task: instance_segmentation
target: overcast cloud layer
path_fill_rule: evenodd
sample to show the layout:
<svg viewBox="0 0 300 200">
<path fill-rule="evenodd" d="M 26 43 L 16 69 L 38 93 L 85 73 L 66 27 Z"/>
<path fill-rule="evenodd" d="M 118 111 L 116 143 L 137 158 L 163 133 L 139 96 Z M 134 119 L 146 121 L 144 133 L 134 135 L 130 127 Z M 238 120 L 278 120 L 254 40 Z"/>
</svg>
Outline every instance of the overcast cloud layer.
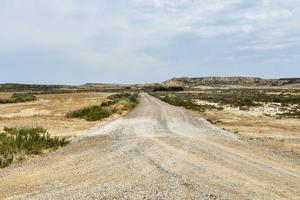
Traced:
<svg viewBox="0 0 300 200">
<path fill-rule="evenodd" d="M 294 0 L 155 0 L 51 0 L 47 1 L 31 0 L 0 0 L 0 82 L 49 83 L 56 83 L 79 84 L 86 82 L 107 82 L 132 83 L 160 81 L 175 76 L 250 76 L 273 77 L 300 77 L 300 0 Z"/>
</svg>

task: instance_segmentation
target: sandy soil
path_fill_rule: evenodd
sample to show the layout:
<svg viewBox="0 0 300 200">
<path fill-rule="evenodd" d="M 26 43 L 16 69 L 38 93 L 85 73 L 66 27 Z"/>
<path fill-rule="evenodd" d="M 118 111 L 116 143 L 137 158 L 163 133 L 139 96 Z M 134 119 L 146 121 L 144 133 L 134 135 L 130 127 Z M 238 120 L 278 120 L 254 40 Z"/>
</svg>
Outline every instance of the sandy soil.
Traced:
<svg viewBox="0 0 300 200">
<path fill-rule="evenodd" d="M 255 148 L 248 142 L 229 132 L 223 130 L 209 123 L 197 114 L 165 103 L 146 94 L 141 94 L 141 104 L 129 114 L 113 122 L 94 130 L 80 134 L 78 138 L 67 147 L 41 157 L 33 158 L 0 170 L 0 197 L 4 199 L 158 199 L 295 199 L 300 199 L 300 167 L 297 162 L 261 148 Z"/>
<path fill-rule="evenodd" d="M 300 161 L 300 119 L 290 119 L 286 118 L 278 119 L 261 115 L 256 115 L 250 111 L 240 111 L 234 108 L 229 108 L 222 110 L 209 110 L 200 115 L 216 124 L 219 127 L 234 133 L 239 136 L 248 141 L 256 145 L 268 148 L 272 151 L 282 154 L 282 155 L 296 157 Z"/>
<path fill-rule="evenodd" d="M 100 104 L 101 102 L 105 100 L 110 93 L 66 93 L 64 94 L 51 94 L 37 95 L 37 101 L 24 103 L 10 104 L 0 104 L 0 130 L 4 128 L 5 126 L 9 127 L 22 126 L 41 126 L 49 131 L 51 135 L 67 136 L 71 136 L 76 134 L 84 130 L 92 128 L 100 124 L 97 122 L 88 122 L 84 120 L 76 119 L 69 119 L 65 118 L 65 115 L 68 111 L 84 107 L 85 106 Z M 10 93 L 0 93 L 0 98 L 8 97 L 12 94 Z"/>
</svg>

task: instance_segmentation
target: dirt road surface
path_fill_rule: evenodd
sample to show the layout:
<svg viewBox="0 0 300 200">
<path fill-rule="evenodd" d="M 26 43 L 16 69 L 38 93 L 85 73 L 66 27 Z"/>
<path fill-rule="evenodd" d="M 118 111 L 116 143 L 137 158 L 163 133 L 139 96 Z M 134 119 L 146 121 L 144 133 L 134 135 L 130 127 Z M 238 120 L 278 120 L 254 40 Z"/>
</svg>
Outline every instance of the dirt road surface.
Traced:
<svg viewBox="0 0 300 200">
<path fill-rule="evenodd" d="M 300 199 L 300 167 L 298 161 L 289 159 L 255 148 L 240 140 L 233 134 L 219 129 L 191 112 L 167 104 L 155 98 L 143 93 L 138 107 L 126 116 L 97 129 L 83 133 L 67 147 L 40 157 L 36 157 L 0 170 L 0 199 Z"/>
</svg>

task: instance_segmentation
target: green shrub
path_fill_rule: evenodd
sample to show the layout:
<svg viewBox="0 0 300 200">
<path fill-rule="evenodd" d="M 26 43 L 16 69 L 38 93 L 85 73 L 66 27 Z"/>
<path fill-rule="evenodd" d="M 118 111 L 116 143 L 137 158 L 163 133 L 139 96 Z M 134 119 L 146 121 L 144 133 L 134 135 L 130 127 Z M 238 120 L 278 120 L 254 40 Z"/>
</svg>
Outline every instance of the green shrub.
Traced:
<svg viewBox="0 0 300 200">
<path fill-rule="evenodd" d="M 33 101 L 37 99 L 36 98 L 33 94 L 27 93 L 13 93 L 13 96 L 12 94 L 11 99 L 15 99 L 19 102 Z"/>
<path fill-rule="evenodd" d="M 25 155 L 40 154 L 46 149 L 56 148 L 64 146 L 70 142 L 65 138 L 56 137 L 51 137 L 48 132 L 44 129 L 39 127 L 35 128 L 28 128 L 24 127 L 22 128 L 4 128 L 4 132 L 0 133 L 0 167 L 4 167 L 7 166 L 14 161 L 22 159 Z"/>
<path fill-rule="evenodd" d="M 109 116 L 115 112 L 112 111 L 111 113 L 108 109 L 99 107 L 99 110 L 98 108 L 96 109 L 91 109 L 89 113 L 86 116 L 86 120 L 89 121 L 94 121 L 101 120 L 101 119 L 109 117 Z"/>
</svg>

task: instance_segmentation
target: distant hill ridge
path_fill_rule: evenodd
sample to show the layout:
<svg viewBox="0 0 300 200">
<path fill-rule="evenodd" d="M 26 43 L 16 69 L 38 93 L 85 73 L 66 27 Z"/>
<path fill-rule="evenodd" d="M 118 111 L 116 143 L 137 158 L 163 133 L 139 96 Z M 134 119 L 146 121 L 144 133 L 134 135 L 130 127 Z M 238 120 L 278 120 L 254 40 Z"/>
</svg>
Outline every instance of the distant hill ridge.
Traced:
<svg viewBox="0 0 300 200">
<path fill-rule="evenodd" d="M 62 85 L 52 85 L 34 84 L 27 84 L 9 83 L 3 83 L 5 84 L 0 84 L 0 91 L 4 92 L 15 91 L 42 91 L 40 90 L 45 91 L 57 90 L 70 89 L 74 88 L 74 86 Z"/>
<path fill-rule="evenodd" d="M 55 92 L 60 92 L 71 91 L 69 92 L 76 91 L 104 91 L 111 92 L 118 91 L 130 88 L 130 85 L 124 84 L 116 84 L 96 83 L 88 83 L 81 85 L 76 86 L 72 85 L 58 85 L 52 84 L 54 85 L 48 84 L 29 84 L 9 83 L 3 83 L 5 84 L 0 84 L 0 92 L 50 92 L 48 93 Z"/>
<path fill-rule="evenodd" d="M 117 84 L 107 83 L 88 83 L 81 85 L 76 86 L 68 85 L 58 85 L 28 84 L 8 83 L 0 84 L 0 92 L 18 92 L 33 91 L 31 92 L 39 91 L 48 92 L 71 91 L 100 91 L 115 92 L 127 90 L 145 90 L 149 89 L 150 92 L 154 87 L 163 86 L 180 86 L 185 87 L 218 86 L 230 86 L 230 85 L 255 87 L 256 86 L 274 86 L 293 87 L 300 88 L 300 78 L 291 78 L 269 79 L 264 79 L 257 77 L 202 77 L 196 78 L 182 77 L 180 78 L 173 78 L 165 81 L 161 83 L 137 84 Z"/>
<path fill-rule="evenodd" d="M 180 78 L 173 78 L 163 82 L 164 85 L 169 86 L 184 86 L 188 87 L 205 86 L 229 85 L 251 86 L 281 86 L 291 84 L 295 84 L 300 83 L 300 78 L 291 78 L 269 79 L 264 79 L 257 77 L 202 77 L 196 78 L 182 77 Z"/>
</svg>

